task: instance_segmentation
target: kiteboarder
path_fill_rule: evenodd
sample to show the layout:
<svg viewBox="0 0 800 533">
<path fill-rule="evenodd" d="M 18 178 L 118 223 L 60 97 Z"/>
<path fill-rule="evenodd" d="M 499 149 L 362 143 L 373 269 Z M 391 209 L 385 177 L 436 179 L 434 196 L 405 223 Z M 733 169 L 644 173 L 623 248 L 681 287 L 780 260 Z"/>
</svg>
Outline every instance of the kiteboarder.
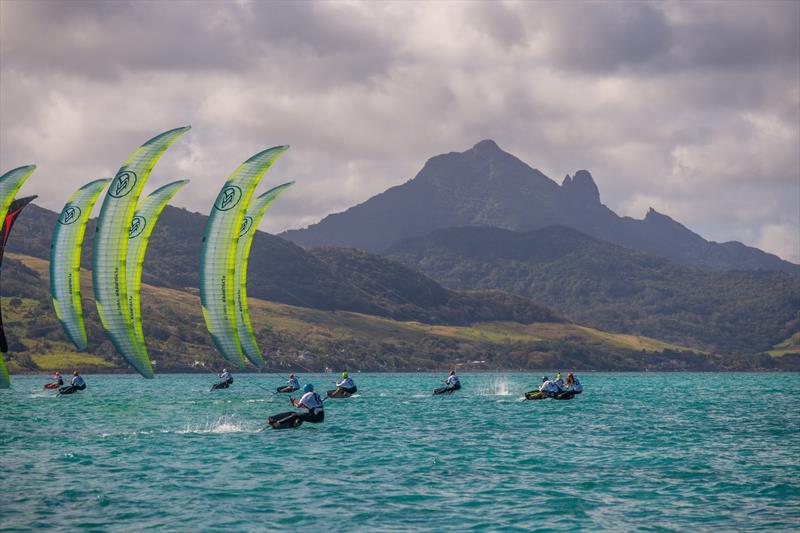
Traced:
<svg viewBox="0 0 800 533">
<path fill-rule="evenodd" d="M 332 391 L 328 391 L 328 397 L 348 397 L 357 392 L 357 388 L 353 379 L 349 377 L 347 372 L 345 371 L 341 373 L 342 380 L 336 383 L 337 388 Z"/>
<path fill-rule="evenodd" d="M 80 376 L 78 371 L 73 371 L 73 376 L 71 380 L 71 385 L 62 387 L 59 390 L 59 394 L 64 395 L 71 394 L 77 391 L 81 391 L 85 390 L 86 386 L 84 379 Z"/>
<path fill-rule="evenodd" d="M 63 386 L 64 382 L 60 372 L 54 372 L 53 381 L 44 385 L 44 389 L 55 389 Z"/>
<path fill-rule="evenodd" d="M 293 412 L 286 412 L 271 416 L 268 420 L 269 425 L 276 429 L 281 429 L 295 427 L 299 426 L 305 421 L 313 423 L 320 423 L 324 421 L 324 411 L 323 402 L 319 395 L 314 392 L 313 384 L 308 383 L 303 388 L 304 393 L 299 401 L 291 397 L 290 401 L 294 407 L 306 409 L 307 411 L 303 413 Z"/>
<path fill-rule="evenodd" d="M 291 373 L 287 382 L 287 385 L 277 388 L 277 393 L 290 393 L 296 391 L 300 388 L 298 379 L 295 377 L 294 373 Z"/>
<path fill-rule="evenodd" d="M 560 372 L 558 372 L 556 376 L 556 380 L 552 381 L 557 386 L 559 390 L 558 392 L 562 392 L 564 389 L 564 381 Z"/>
<path fill-rule="evenodd" d="M 451 394 L 455 391 L 461 389 L 460 381 L 456 374 L 455 370 L 452 370 L 449 375 L 447 379 L 444 381 L 445 387 L 441 387 L 434 390 L 434 395 L 443 394 Z"/>
<path fill-rule="evenodd" d="M 219 376 L 221 380 L 220 382 L 213 385 L 211 390 L 227 388 L 234 382 L 233 378 L 231 374 L 227 369 L 223 369 Z"/>
<path fill-rule="evenodd" d="M 548 376 L 543 376 L 542 383 L 538 389 L 526 393 L 525 398 L 529 400 L 539 400 L 553 397 L 558 391 L 558 386 L 554 382 L 550 380 Z"/>
<path fill-rule="evenodd" d="M 572 372 L 568 373 L 568 374 L 565 386 L 565 390 L 571 391 L 575 394 L 579 394 L 582 393 L 583 389 L 581 382 L 576 378 Z"/>
</svg>

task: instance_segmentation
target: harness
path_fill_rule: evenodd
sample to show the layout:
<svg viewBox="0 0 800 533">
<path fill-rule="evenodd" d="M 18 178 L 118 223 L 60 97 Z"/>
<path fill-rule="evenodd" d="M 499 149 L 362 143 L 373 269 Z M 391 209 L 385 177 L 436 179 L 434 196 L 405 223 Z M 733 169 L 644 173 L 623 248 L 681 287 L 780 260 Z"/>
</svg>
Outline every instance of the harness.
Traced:
<svg viewBox="0 0 800 533">
<path fill-rule="evenodd" d="M 320 405 L 317 407 L 311 408 L 310 411 L 311 413 L 316 415 L 319 411 L 323 410 L 323 403 L 321 398 L 318 393 L 314 392 L 314 397 L 315 401 Z"/>
</svg>

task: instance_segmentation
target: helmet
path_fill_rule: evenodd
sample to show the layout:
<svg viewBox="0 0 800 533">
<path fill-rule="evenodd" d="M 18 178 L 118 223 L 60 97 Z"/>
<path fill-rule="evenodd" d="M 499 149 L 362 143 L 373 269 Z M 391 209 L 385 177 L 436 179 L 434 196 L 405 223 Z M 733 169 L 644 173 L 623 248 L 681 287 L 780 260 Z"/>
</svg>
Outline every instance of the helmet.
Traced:
<svg viewBox="0 0 800 533">
<path fill-rule="evenodd" d="M 343 372 L 342 373 L 342 378 L 346 378 L 348 377 L 348 373 L 345 371 Z"/>
<path fill-rule="evenodd" d="M 55 376 L 59 376 L 61 375 L 59 371 L 56 371 L 54 374 Z"/>
<path fill-rule="evenodd" d="M 304 385 L 303 390 L 305 392 L 312 392 L 314 389 L 312 384 L 308 383 Z"/>
<path fill-rule="evenodd" d="M 293 378 L 295 377 L 294 373 L 290 373 L 289 378 Z"/>
<path fill-rule="evenodd" d="M 455 375 L 455 370 L 451 370 L 450 375 Z"/>
<path fill-rule="evenodd" d="M 561 372 L 557 373 L 556 377 L 557 379 L 561 379 L 561 373 L 559 373 Z"/>
<path fill-rule="evenodd" d="M 544 382 L 549 380 L 549 377 L 545 376 L 543 376 L 542 381 Z"/>
<path fill-rule="evenodd" d="M 77 370 L 76 370 L 72 372 L 73 376 L 77 376 L 79 374 Z"/>
<path fill-rule="evenodd" d="M 223 368 L 222 372 L 224 373 L 227 372 L 227 369 Z"/>
<path fill-rule="evenodd" d="M 572 372 L 570 372 L 567 377 L 570 378 L 574 378 L 574 376 Z"/>
</svg>

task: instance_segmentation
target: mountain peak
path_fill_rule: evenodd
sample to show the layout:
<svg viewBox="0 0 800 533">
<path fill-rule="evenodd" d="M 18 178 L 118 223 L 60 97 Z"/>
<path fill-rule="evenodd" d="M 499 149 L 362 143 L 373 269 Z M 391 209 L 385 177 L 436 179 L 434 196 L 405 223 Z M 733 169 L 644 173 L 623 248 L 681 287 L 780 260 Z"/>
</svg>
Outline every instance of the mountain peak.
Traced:
<svg viewBox="0 0 800 533">
<path fill-rule="evenodd" d="M 479 142 L 473 146 L 472 150 L 480 152 L 489 152 L 487 153 L 496 152 L 502 152 L 502 150 L 493 139 L 484 139 Z"/>
<path fill-rule="evenodd" d="M 600 203 L 600 197 L 598 188 L 590 173 L 586 170 L 578 170 L 572 178 L 568 173 L 563 181 L 561 186 L 563 191 L 567 193 L 570 197 L 583 203 Z"/>
<path fill-rule="evenodd" d="M 676 222 L 672 218 L 667 215 L 657 212 L 653 207 L 649 207 L 644 220 L 650 222 L 656 222 L 660 221 L 667 222 Z"/>
</svg>

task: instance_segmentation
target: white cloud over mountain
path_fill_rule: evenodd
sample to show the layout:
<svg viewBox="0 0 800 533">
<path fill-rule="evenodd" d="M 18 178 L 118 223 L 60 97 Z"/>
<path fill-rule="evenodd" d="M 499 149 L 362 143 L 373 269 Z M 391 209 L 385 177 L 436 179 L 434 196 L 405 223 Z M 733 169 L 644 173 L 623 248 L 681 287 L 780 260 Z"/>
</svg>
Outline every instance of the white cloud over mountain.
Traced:
<svg viewBox="0 0 800 533">
<path fill-rule="evenodd" d="M 193 180 L 173 203 L 206 213 L 223 181 L 241 161 L 265 147 L 288 143 L 293 147 L 268 174 L 263 187 L 289 179 L 297 180 L 297 186 L 277 202 L 261 228 L 273 232 L 306 225 L 413 177 L 428 157 L 444 152 L 465 150 L 485 137 L 556 179 L 585 167 L 596 177 L 605 203 L 622 214 L 641 217 L 650 204 L 710 239 L 741 240 L 796 262 L 800 259 L 800 4 L 796 2 L 452 2 L 430 3 L 398 2 L 34 2 L 0 1 L 0 169 L 36 162 L 39 168 L 24 190 L 40 194 L 42 205 L 58 210 L 74 188 L 96 177 L 110 175 L 138 144 L 163 130 L 190 123 L 194 129 L 164 156 L 150 181 L 151 188 L 180 177 Z"/>
</svg>

